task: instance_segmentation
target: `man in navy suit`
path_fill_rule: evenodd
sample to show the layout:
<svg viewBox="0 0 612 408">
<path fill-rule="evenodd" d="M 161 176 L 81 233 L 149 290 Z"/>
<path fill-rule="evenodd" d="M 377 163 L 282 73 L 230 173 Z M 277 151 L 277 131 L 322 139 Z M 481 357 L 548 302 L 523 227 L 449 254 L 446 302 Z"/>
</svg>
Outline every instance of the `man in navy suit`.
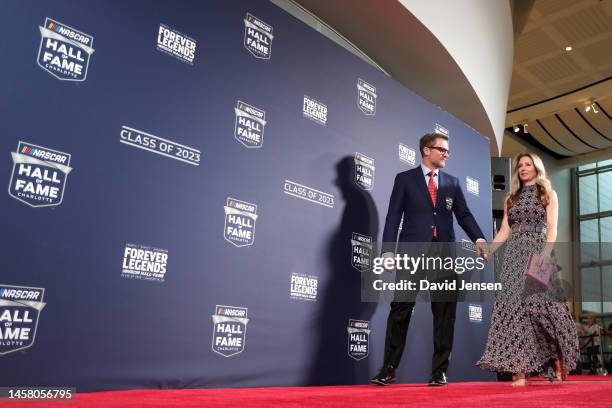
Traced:
<svg viewBox="0 0 612 408">
<path fill-rule="evenodd" d="M 462 228 L 472 240 L 476 242 L 478 254 L 486 258 L 487 246 L 484 235 L 469 210 L 458 179 L 450 174 L 441 171 L 445 166 L 450 153 L 447 136 L 436 133 L 423 135 L 419 144 L 423 165 L 396 175 L 383 234 L 382 258 L 395 258 L 397 234 L 401 221 L 402 227 L 398 241 L 408 247 L 412 243 L 427 243 L 428 248 L 438 248 L 427 251 L 427 256 L 441 256 L 445 253 L 452 252 L 451 243 L 455 241 L 453 225 L 453 213 Z M 456 307 L 456 291 L 431 291 L 431 307 L 433 315 L 434 354 L 432 360 L 432 373 L 429 385 L 434 386 L 447 385 L 446 373 L 452 348 Z M 413 298 L 401 302 L 396 293 L 395 301 L 391 303 L 391 310 L 388 317 L 385 343 L 384 363 L 381 372 L 370 381 L 378 385 L 387 385 L 395 382 L 395 371 L 401 360 L 411 315 L 415 304 Z M 447 248 L 440 252 L 440 246 Z"/>
</svg>

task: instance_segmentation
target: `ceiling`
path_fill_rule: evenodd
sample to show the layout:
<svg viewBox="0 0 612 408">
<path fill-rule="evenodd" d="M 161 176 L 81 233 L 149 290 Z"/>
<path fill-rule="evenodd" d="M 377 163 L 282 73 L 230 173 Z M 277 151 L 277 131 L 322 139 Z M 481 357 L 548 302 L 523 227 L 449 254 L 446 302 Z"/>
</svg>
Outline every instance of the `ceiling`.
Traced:
<svg viewBox="0 0 612 408">
<path fill-rule="evenodd" d="M 512 132 L 515 125 L 520 125 L 518 135 L 557 158 L 575 157 L 609 149 L 612 156 L 612 0 L 535 0 L 527 14 L 523 30 L 516 36 L 512 79 L 508 102 L 506 126 Z M 592 102 L 595 109 L 585 110 Z M 571 45 L 572 51 L 564 50 Z M 524 122 L 529 125 L 524 129 Z"/>
<path fill-rule="evenodd" d="M 505 124 L 506 130 L 559 160 L 559 165 L 566 164 L 578 165 L 612 156 L 612 0 L 508 0 L 512 9 L 515 41 L 512 79 L 509 92 Z M 417 93 L 448 111 L 494 141 L 494 131 L 481 103 L 462 70 L 430 31 L 397 0 L 335 0 L 327 3 L 317 0 L 293 0 L 308 14 L 314 15 L 368 56 L 390 75 Z M 497 145 L 492 142 L 492 155 L 498 155 Z M 592 102 L 595 108 L 585 112 L 585 107 Z M 512 132 L 516 124 L 519 132 Z M 571 45 L 572 51 L 564 50 Z M 492 87 L 501 85 L 492 83 Z"/>
</svg>

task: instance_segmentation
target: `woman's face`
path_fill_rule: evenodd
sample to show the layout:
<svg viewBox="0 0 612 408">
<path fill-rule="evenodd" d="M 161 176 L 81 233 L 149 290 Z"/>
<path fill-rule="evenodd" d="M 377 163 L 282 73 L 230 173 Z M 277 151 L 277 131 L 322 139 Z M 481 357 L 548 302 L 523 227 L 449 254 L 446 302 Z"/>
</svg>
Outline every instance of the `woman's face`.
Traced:
<svg viewBox="0 0 612 408">
<path fill-rule="evenodd" d="M 524 184 L 529 182 L 535 179 L 537 172 L 532 159 L 528 156 L 524 156 L 520 158 L 518 165 L 518 174 L 520 179 Z"/>
</svg>

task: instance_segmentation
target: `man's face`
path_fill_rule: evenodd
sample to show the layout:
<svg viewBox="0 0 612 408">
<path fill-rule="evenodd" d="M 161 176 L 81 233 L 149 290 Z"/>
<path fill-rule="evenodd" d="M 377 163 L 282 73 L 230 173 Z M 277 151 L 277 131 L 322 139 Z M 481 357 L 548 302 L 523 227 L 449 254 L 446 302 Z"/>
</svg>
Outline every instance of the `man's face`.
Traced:
<svg viewBox="0 0 612 408">
<path fill-rule="evenodd" d="M 424 161 L 426 161 L 432 166 L 436 168 L 444 168 L 449 157 L 450 152 L 448 146 L 448 141 L 442 138 L 437 138 L 430 147 L 424 147 Z"/>
</svg>

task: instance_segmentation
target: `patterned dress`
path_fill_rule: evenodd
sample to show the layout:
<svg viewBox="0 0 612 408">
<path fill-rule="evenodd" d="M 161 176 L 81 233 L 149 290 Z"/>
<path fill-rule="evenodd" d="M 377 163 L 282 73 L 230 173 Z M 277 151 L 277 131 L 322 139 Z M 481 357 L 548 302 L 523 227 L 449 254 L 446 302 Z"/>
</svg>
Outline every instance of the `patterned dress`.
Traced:
<svg viewBox="0 0 612 408">
<path fill-rule="evenodd" d="M 543 249 L 546 239 L 546 210 L 537 197 L 537 185 L 523 187 L 517 202 L 508 211 L 508 222 L 513 231 L 511 237 L 507 242 L 502 270 L 499 280 L 502 284 L 502 290 L 497 295 L 484 354 L 476 364 L 481 368 L 489 371 L 519 373 L 541 372 L 550 367 L 551 360 L 558 359 L 562 361 L 564 369 L 569 370 L 574 368 L 579 355 L 579 350 L 577 333 L 563 294 L 558 273 L 554 273 L 547 287 L 524 275 L 530 253 L 540 253 Z"/>
</svg>

